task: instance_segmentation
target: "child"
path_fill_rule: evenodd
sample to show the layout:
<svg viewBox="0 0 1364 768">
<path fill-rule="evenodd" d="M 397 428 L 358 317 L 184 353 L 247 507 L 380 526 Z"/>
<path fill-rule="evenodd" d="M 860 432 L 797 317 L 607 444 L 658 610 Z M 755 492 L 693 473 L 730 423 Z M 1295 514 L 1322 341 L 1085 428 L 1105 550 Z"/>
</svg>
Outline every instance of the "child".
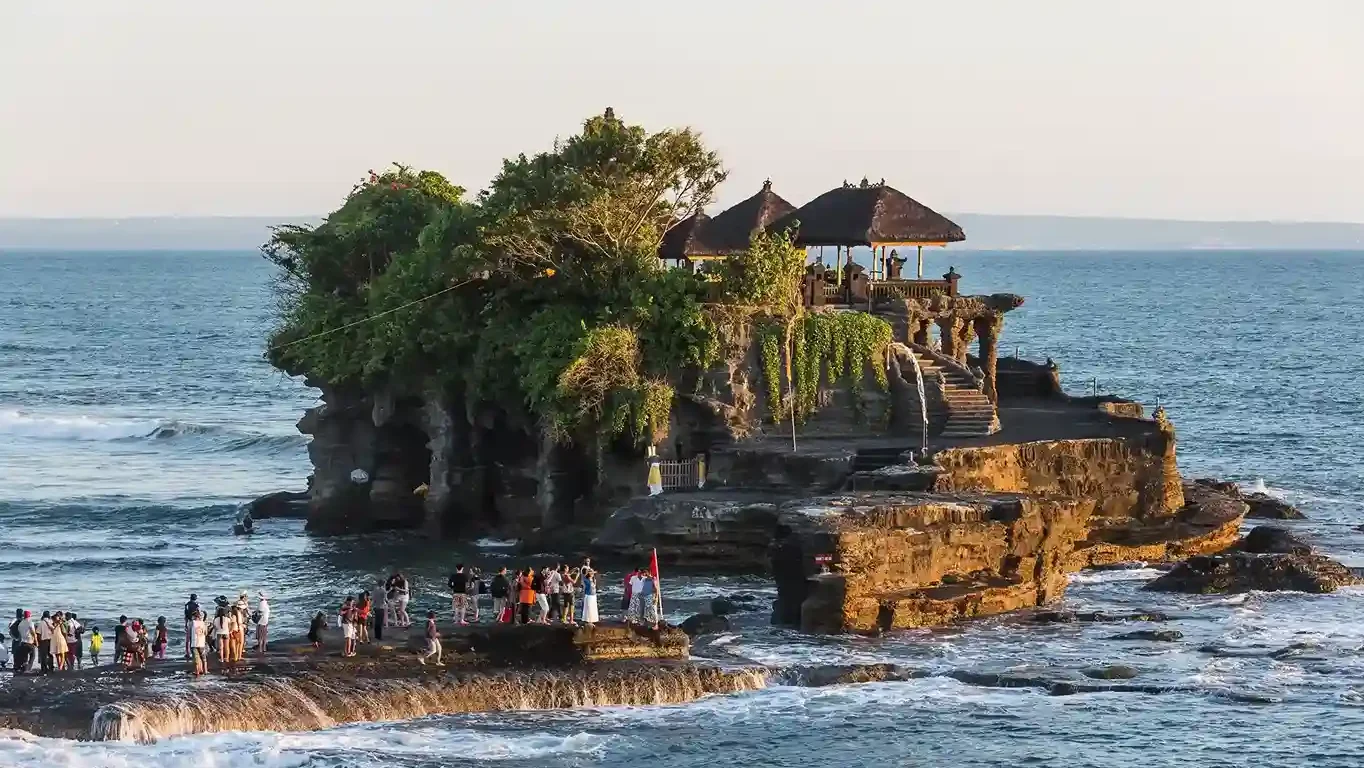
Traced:
<svg viewBox="0 0 1364 768">
<path fill-rule="evenodd" d="M 103 639 L 98 627 L 92 627 L 90 631 L 90 637 L 89 641 L 92 665 L 97 667 L 99 663 L 99 658 L 103 643 Z"/>
<path fill-rule="evenodd" d="M 165 659 L 165 655 L 168 643 L 168 630 L 166 617 L 160 616 L 158 619 L 153 647 L 155 659 Z"/>
<path fill-rule="evenodd" d="M 327 621 L 325 612 L 319 611 L 312 620 L 307 637 L 312 644 L 315 650 L 320 649 L 322 644 L 322 634 L 323 630 L 327 629 Z"/>
</svg>

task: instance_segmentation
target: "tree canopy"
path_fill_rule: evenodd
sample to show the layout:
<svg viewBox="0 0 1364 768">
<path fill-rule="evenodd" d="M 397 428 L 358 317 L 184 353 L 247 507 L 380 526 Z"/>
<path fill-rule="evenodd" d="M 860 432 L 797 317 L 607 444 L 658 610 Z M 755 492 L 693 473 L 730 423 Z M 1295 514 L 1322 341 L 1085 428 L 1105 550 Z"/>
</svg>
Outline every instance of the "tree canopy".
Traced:
<svg viewBox="0 0 1364 768">
<path fill-rule="evenodd" d="M 273 365 L 329 384 L 371 387 L 393 384 L 412 392 L 436 387 L 522 411 L 562 440 L 588 431 L 656 440 L 665 434 L 673 389 L 686 373 L 714 363 L 721 343 L 709 302 L 745 305 L 776 316 L 791 312 L 804 257 L 784 235 L 759 235 L 749 253 L 730 258 L 715 282 L 682 269 L 667 269 L 655 255 L 667 227 L 705 208 L 726 174 L 718 158 L 691 129 L 649 131 L 622 121 L 609 110 L 586 121 L 580 133 L 555 143 L 548 152 L 508 159 L 489 187 L 472 199 L 440 174 L 401 166 L 367 174 L 320 226 L 278 226 L 262 251 L 278 268 L 278 322 L 266 352 Z"/>
</svg>

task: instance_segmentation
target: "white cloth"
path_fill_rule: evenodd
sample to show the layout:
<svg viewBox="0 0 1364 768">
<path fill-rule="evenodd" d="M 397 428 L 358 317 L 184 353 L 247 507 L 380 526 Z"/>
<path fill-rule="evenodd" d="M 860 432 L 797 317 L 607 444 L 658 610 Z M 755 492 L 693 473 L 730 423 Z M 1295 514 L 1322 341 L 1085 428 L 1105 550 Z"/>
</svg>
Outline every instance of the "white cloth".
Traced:
<svg viewBox="0 0 1364 768">
<path fill-rule="evenodd" d="M 215 634 L 219 636 L 227 636 L 230 632 L 230 619 L 226 617 L 219 617 L 214 619 L 213 625 L 214 625 Z"/>
<path fill-rule="evenodd" d="M 53 625 L 50 619 L 42 619 L 37 626 L 39 641 L 50 641 L 53 633 Z"/>
<path fill-rule="evenodd" d="M 203 620 L 195 619 L 190 624 L 191 647 L 201 649 L 206 648 L 207 644 L 207 625 Z"/>
<path fill-rule="evenodd" d="M 68 619 L 66 622 L 66 639 L 69 645 L 74 645 L 78 639 L 77 634 L 82 625 L 76 619 Z"/>
<path fill-rule="evenodd" d="M 545 592 L 549 594 L 559 594 L 562 581 L 562 575 L 557 571 L 552 571 L 545 576 Z"/>
<path fill-rule="evenodd" d="M 17 629 L 21 642 L 32 645 L 35 632 L 35 626 L 30 618 L 24 618 L 19 623 Z"/>
<path fill-rule="evenodd" d="M 599 618 L 597 600 L 597 596 L 593 594 L 584 596 L 582 621 L 590 624 L 599 622 Z"/>
<path fill-rule="evenodd" d="M 343 638 L 348 639 L 354 639 L 356 636 L 356 628 L 354 624 L 350 622 L 345 622 L 343 621 L 341 625 L 343 632 Z"/>
<path fill-rule="evenodd" d="M 259 601 L 258 610 L 260 615 L 256 625 L 264 627 L 268 625 L 270 616 L 270 606 L 268 600 L 263 598 Z"/>
</svg>

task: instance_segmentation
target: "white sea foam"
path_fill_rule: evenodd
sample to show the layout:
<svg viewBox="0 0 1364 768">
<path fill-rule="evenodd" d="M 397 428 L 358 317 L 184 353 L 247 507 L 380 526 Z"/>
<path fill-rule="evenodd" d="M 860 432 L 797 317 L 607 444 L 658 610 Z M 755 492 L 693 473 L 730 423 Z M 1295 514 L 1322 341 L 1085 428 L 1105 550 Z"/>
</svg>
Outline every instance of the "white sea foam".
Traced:
<svg viewBox="0 0 1364 768">
<path fill-rule="evenodd" d="M 141 768 L 146 765 L 211 765 L 226 768 L 299 768 L 312 765 L 380 766 L 409 765 L 428 757 L 433 765 L 468 762 L 537 761 L 556 756 L 600 757 L 615 737 L 579 731 L 562 735 L 544 732 L 524 733 L 385 724 L 347 727 L 307 733 L 252 733 L 228 732 L 167 739 L 151 744 L 112 742 L 83 742 L 37 737 L 21 731 L 0 731 L 0 765 L 41 765 L 55 768 L 101 766 L 112 768 Z"/>
<path fill-rule="evenodd" d="M 1077 584 L 1093 584 L 1135 581 L 1148 581 L 1162 574 L 1161 570 L 1153 568 L 1140 567 L 1132 568 L 1081 571 L 1070 575 L 1070 582 Z"/>
<path fill-rule="evenodd" d="M 520 542 L 515 539 L 507 539 L 481 538 L 473 542 L 475 546 L 480 548 L 493 549 L 509 548 L 517 546 Z"/>
<path fill-rule="evenodd" d="M 41 415 L 14 409 L 0 410 L 0 435 L 30 438 L 62 440 L 104 441 L 150 436 L 162 423 L 155 420 L 92 417 L 87 415 Z"/>
</svg>

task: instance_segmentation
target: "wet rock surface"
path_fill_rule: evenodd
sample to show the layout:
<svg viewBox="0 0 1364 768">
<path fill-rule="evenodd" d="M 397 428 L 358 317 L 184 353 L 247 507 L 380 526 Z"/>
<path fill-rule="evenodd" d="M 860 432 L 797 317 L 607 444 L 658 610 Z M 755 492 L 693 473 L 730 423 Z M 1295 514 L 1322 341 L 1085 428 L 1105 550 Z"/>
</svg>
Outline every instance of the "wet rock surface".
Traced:
<svg viewBox="0 0 1364 768">
<path fill-rule="evenodd" d="M 1246 516 L 1253 519 L 1274 519 L 1293 520 L 1306 519 L 1305 515 L 1292 504 L 1262 492 L 1243 492 L 1236 483 L 1208 478 L 1201 478 L 1193 481 L 1193 484 L 1210 489 L 1246 504 L 1248 509 Z"/>
<path fill-rule="evenodd" d="M 1297 591 L 1313 593 L 1330 593 L 1341 587 L 1362 583 L 1357 573 L 1331 558 L 1316 554 L 1261 554 L 1234 551 L 1221 554 L 1193 557 L 1143 587 L 1149 590 L 1207 594 L 1241 593 L 1253 590 L 1268 591 Z"/>
<path fill-rule="evenodd" d="M 1162 629 L 1158 630 L 1146 629 L 1133 631 L 1112 636 L 1109 640 L 1127 641 L 1170 642 L 1177 642 L 1184 637 L 1183 633 L 1177 630 Z"/>
<path fill-rule="evenodd" d="M 1101 667 L 1095 667 L 1082 670 L 1082 674 L 1091 679 L 1114 680 L 1125 680 L 1137 677 L 1139 673 L 1135 668 L 1124 665 L 1109 665 Z"/>
<path fill-rule="evenodd" d="M 1130 613 L 1112 613 L 1099 611 L 1087 612 L 1065 611 L 1037 611 L 1026 617 L 1026 620 L 1032 623 L 1048 624 L 1055 623 L 1100 623 L 1123 622 L 1162 622 L 1167 621 L 1169 617 L 1164 613 L 1156 611 L 1142 611 Z"/>
<path fill-rule="evenodd" d="M 680 627 L 689 637 L 696 637 L 711 634 L 717 634 L 729 631 L 731 627 L 729 620 L 723 616 L 708 614 L 696 614 L 683 621 Z"/>
<path fill-rule="evenodd" d="M 1238 549 L 1244 552 L 1259 554 L 1288 554 L 1307 555 L 1312 553 L 1312 547 L 1286 529 L 1272 526 L 1257 526 L 1250 531 L 1238 545 Z"/>
<path fill-rule="evenodd" d="M 302 492 L 280 491 L 259 497 L 247 505 L 247 510 L 254 519 L 280 518 L 285 519 L 304 519 L 308 518 L 309 494 L 306 490 Z"/>
</svg>

